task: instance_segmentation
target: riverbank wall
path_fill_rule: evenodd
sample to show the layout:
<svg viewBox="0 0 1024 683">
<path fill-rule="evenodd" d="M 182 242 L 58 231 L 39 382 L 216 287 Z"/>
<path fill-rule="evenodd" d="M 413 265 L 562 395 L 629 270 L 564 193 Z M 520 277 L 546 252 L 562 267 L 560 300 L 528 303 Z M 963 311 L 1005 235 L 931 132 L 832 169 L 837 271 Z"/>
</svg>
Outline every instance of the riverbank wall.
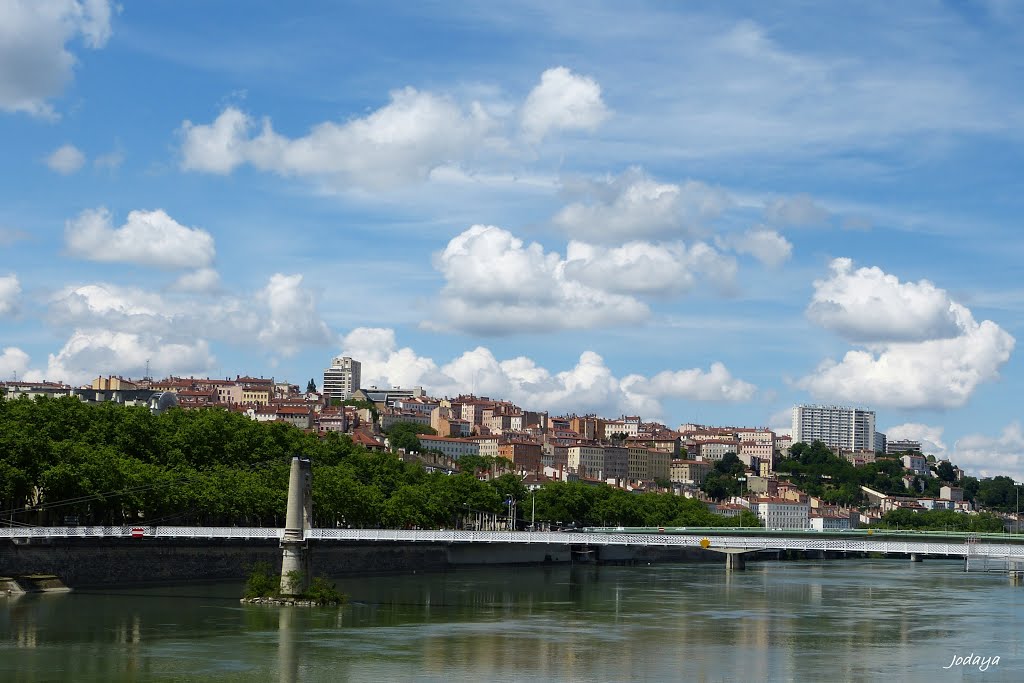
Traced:
<svg viewBox="0 0 1024 683">
<path fill-rule="evenodd" d="M 266 562 L 279 571 L 282 552 L 276 540 L 255 541 L 148 539 L 56 539 L 26 543 L 0 542 L 0 576 L 18 576 L 34 574 L 54 574 L 72 587 L 244 579 L 256 562 Z M 310 543 L 312 575 L 334 577 L 359 574 L 403 573 L 417 571 L 446 571 L 462 567 L 585 563 L 616 564 L 667 562 L 721 562 L 721 556 L 696 548 L 605 546 L 580 547 L 557 544 L 448 544 L 375 542 L 371 543 Z"/>
</svg>

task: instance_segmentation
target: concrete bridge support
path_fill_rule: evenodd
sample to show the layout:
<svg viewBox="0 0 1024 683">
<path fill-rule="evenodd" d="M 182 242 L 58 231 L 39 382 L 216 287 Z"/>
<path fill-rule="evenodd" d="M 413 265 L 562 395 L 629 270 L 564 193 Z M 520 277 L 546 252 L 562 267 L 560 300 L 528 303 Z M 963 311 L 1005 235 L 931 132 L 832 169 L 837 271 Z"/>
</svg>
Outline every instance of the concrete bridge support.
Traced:
<svg viewBox="0 0 1024 683">
<path fill-rule="evenodd" d="M 310 526 L 312 515 L 311 482 L 311 461 L 307 458 L 293 457 L 291 464 L 285 530 L 281 541 L 282 555 L 281 594 L 287 596 L 300 595 L 308 589 L 310 564 L 309 550 L 305 537 L 305 532 Z"/>
<path fill-rule="evenodd" d="M 745 569 L 745 556 L 750 553 L 759 551 L 734 548 L 715 548 L 707 547 L 704 549 L 725 555 L 727 571 L 741 571 Z"/>
<path fill-rule="evenodd" d="M 910 555 L 911 562 L 922 562 L 923 558 L 921 554 L 914 553 Z"/>
</svg>

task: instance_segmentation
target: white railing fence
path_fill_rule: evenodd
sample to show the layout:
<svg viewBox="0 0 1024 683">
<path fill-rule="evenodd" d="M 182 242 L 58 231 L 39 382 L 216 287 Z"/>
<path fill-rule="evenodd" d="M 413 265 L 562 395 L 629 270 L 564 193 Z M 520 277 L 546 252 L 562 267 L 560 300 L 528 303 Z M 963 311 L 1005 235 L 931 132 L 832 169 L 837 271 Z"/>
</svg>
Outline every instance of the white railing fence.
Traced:
<svg viewBox="0 0 1024 683">
<path fill-rule="evenodd" d="M 306 539 L 319 542 L 489 543 L 580 545 L 600 546 L 607 545 L 681 547 L 700 547 L 702 539 L 708 539 L 711 549 L 786 550 L 812 550 L 842 552 L 871 552 L 965 557 L 992 556 L 1024 559 L 1024 545 L 1003 543 L 894 540 L 776 535 L 747 537 L 709 533 L 693 534 L 658 534 L 437 530 L 353 529 L 316 528 L 307 530 Z M 130 526 L 25 527 L 0 528 L 0 539 L 86 539 L 117 538 L 275 540 L 282 538 L 283 529 L 240 527 L 185 527 L 140 525 Z"/>
</svg>

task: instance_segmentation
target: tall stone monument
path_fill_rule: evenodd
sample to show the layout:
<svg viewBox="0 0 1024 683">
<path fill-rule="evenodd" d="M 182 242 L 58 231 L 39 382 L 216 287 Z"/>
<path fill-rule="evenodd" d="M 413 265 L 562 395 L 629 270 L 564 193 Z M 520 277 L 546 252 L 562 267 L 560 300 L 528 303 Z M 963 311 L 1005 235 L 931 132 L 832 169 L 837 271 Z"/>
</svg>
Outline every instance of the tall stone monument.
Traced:
<svg viewBox="0 0 1024 683">
<path fill-rule="evenodd" d="M 292 459 L 290 472 L 285 530 L 281 541 L 282 553 L 281 594 L 287 596 L 299 595 L 305 592 L 309 587 L 310 564 L 309 552 L 304 533 L 312 524 L 311 463 L 309 459 L 296 456 Z"/>
</svg>

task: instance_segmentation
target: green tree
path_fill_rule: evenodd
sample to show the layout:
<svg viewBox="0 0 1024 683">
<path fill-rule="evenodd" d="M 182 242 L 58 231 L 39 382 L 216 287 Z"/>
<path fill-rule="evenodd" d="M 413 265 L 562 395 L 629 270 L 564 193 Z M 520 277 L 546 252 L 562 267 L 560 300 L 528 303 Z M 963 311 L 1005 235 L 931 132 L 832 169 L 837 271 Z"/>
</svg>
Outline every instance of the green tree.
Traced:
<svg viewBox="0 0 1024 683">
<path fill-rule="evenodd" d="M 963 490 L 965 500 L 975 501 L 977 496 L 980 485 L 979 481 L 976 477 L 964 476 L 959 483 Z"/>
<path fill-rule="evenodd" d="M 498 493 L 501 500 L 507 500 L 511 498 L 518 502 L 524 500 L 529 494 L 529 492 L 518 475 L 511 473 L 507 473 L 486 482 Z"/>
<path fill-rule="evenodd" d="M 898 509 L 890 512 L 883 516 L 881 520 L 873 526 L 877 528 L 894 529 L 893 528 L 937 531 L 986 532 L 1002 532 L 1004 527 L 1002 519 L 997 516 L 987 513 L 983 513 L 976 515 L 968 515 L 950 510 L 913 511 L 906 509 Z"/>
<path fill-rule="evenodd" d="M 987 479 L 983 479 L 979 482 L 976 501 L 987 508 L 1008 512 L 1015 509 L 1016 501 L 1016 488 L 1013 480 L 1006 476 L 998 476 Z"/>
<path fill-rule="evenodd" d="M 422 450 L 422 445 L 417 435 L 424 434 L 436 435 L 436 431 L 428 426 L 410 422 L 399 422 L 390 426 L 386 432 L 389 439 L 390 445 L 393 450 L 404 449 L 408 452 L 414 451 L 418 452 Z"/>
<path fill-rule="evenodd" d="M 736 453 L 731 452 L 724 454 L 721 460 L 715 463 L 714 469 L 721 474 L 734 476 L 741 475 L 745 472 L 745 466 Z"/>
<path fill-rule="evenodd" d="M 952 465 L 949 461 L 945 460 L 939 463 L 936 469 L 936 473 L 939 479 L 945 482 L 956 482 L 956 474 Z"/>
<path fill-rule="evenodd" d="M 316 393 L 316 385 L 315 381 L 312 377 L 307 383 L 306 392 L 307 394 Z"/>
<path fill-rule="evenodd" d="M 739 482 L 734 478 L 730 476 L 722 474 L 715 469 L 707 475 L 700 489 L 712 500 L 722 500 L 734 495 L 738 495 L 740 487 Z"/>
</svg>

